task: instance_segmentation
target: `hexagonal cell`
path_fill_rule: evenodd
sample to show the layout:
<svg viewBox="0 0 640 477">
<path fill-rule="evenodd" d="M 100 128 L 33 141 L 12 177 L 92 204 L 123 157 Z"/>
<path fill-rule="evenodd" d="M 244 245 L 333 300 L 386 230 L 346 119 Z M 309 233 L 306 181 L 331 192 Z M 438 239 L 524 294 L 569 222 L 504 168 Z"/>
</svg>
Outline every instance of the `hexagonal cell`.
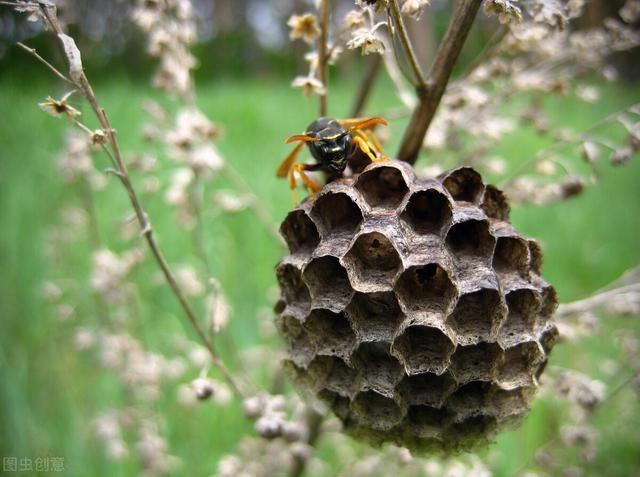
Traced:
<svg viewBox="0 0 640 477">
<path fill-rule="evenodd" d="M 351 412 L 350 407 L 350 399 L 335 392 L 328 389 L 323 389 L 317 394 L 318 398 L 328 406 L 336 415 L 338 417 L 344 421 L 348 419 Z"/>
<path fill-rule="evenodd" d="M 357 384 L 357 372 L 351 368 L 340 358 L 333 356 L 316 356 L 308 366 L 308 373 L 315 387 L 319 389 L 327 389 L 335 392 L 342 396 L 350 396 Z"/>
<path fill-rule="evenodd" d="M 392 349 L 392 353 L 398 357 L 404 364 L 407 374 L 412 375 L 429 372 L 439 374 L 445 371 L 448 365 L 450 356 L 453 352 L 455 347 L 449 338 L 441 330 L 431 327 L 418 325 L 408 327 L 400 336 L 395 339 Z"/>
<path fill-rule="evenodd" d="M 401 214 L 401 218 L 415 231 L 420 234 L 439 234 L 446 225 L 451 221 L 452 215 L 451 206 L 447 197 L 442 193 L 435 189 L 429 189 L 416 192 L 412 194 L 404 210 Z"/>
<path fill-rule="evenodd" d="M 432 373 L 427 373 L 410 376 L 406 376 L 400 384 L 399 389 L 407 401 L 411 405 L 426 405 L 436 408 L 440 408 L 451 393 L 456 389 L 457 385 L 455 380 L 450 373 L 446 372 L 441 375 L 437 375 Z"/>
<path fill-rule="evenodd" d="M 449 442 L 451 447 L 460 450 L 469 450 L 473 448 L 484 444 L 494 439 L 498 425 L 496 418 L 486 415 L 475 415 L 454 423 L 448 428 L 444 434 L 444 439 Z"/>
<path fill-rule="evenodd" d="M 339 262 L 338 258 L 331 256 L 322 256 L 324 257 L 314 258 L 305 268 L 302 275 L 304 280 L 307 285 L 315 308 L 326 308 L 335 311 L 340 311 L 347 305 L 353 293 L 346 271 Z"/>
<path fill-rule="evenodd" d="M 541 274 L 541 270 L 543 262 L 543 255 L 541 247 L 539 243 L 536 240 L 530 239 L 528 240 L 529 254 L 530 258 L 529 265 L 532 271 L 539 275 Z"/>
<path fill-rule="evenodd" d="M 277 278 L 286 301 L 290 305 L 286 308 L 295 308 L 291 312 L 297 315 L 306 314 L 310 306 L 310 295 L 306 285 L 303 281 L 301 271 L 293 264 L 281 262 L 276 269 Z"/>
<path fill-rule="evenodd" d="M 498 220 L 509 221 L 510 208 L 508 201 L 504 193 L 493 185 L 487 185 L 484 191 L 481 207 L 487 216 Z"/>
<path fill-rule="evenodd" d="M 461 384 L 465 384 L 474 381 L 491 381 L 494 377 L 497 368 L 502 355 L 500 346 L 495 343 L 478 343 L 480 344 L 469 346 L 458 346 L 451 359 L 451 365 L 450 369 L 457 381 Z"/>
<path fill-rule="evenodd" d="M 295 365 L 302 368 L 306 368 L 315 355 L 316 347 L 309 334 L 303 331 L 290 341 L 289 346 L 289 354 L 290 358 Z"/>
<path fill-rule="evenodd" d="M 359 236 L 351 248 L 344 257 L 343 262 L 347 270 L 353 286 L 356 290 L 364 292 L 382 290 L 390 287 L 401 266 L 401 259 L 393 244 L 382 234 L 378 232 L 370 232 Z"/>
<path fill-rule="evenodd" d="M 551 317 L 556 310 L 558 305 L 558 298 L 557 293 L 554 287 L 545 283 L 542 286 L 542 307 L 539 313 L 544 317 Z"/>
<path fill-rule="evenodd" d="M 280 228 L 280 233 L 285 240 L 291 253 L 309 253 L 318 245 L 320 238 L 316 227 L 312 220 L 307 215 L 304 210 L 298 209 L 289 213 L 283 222 Z"/>
<path fill-rule="evenodd" d="M 479 173 L 473 169 L 468 167 L 462 167 L 445 174 L 442 183 L 456 201 L 462 201 L 474 203 L 479 203 L 484 191 L 484 184 Z"/>
<path fill-rule="evenodd" d="M 350 304 L 346 308 L 345 313 L 357 335 L 361 341 L 390 341 L 395 334 L 398 327 L 404 318 L 393 292 L 381 292 L 368 294 L 357 292 L 353 297 Z"/>
<path fill-rule="evenodd" d="M 496 270 L 500 272 L 504 272 L 515 271 L 521 274 L 525 274 L 528 268 L 529 254 L 528 245 L 523 239 L 516 237 L 498 237 L 496 244 L 493 259 L 493 265 Z"/>
<path fill-rule="evenodd" d="M 408 408 L 407 419 L 413 432 L 420 438 L 438 437 L 442 431 L 447 422 L 449 415 L 445 410 L 437 409 L 427 405 L 413 405 Z"/>
<path fill-rule="evenodd" d="M 489 400 L 493 416 L 502 421 L 509 418 L 509 422 L 515 424 L 513 419 L 524 415 L 528 411 L 530 400 L 534 392 L 534 388 L 518 388 L 510 390 L 501 389 L 496 386 L 492 386 Z"/>
<path fill-rule="evenodd" d="M 446 313 L 457 296 L 457 290 L 446 271 L 436 262 L 421 266 L 413 266 L 404 271 L 397 281 L 395 289 L 403 307 L 407 312 L 418 313 Z"/>
<path fill-rule="evenodd" d="M 500 330 L 500 341 L 508 347 L 512 346 L 521 341 L 530 339 L 530 337 L 535 325 L 537 315 L 541 307 L 540 296 L 536 291 L 529 289 L 517 289 L 508 293 L 505 298 L 507 303 L 508 313 L 507 319 L 502 326 Z"/>
<path fill-rule="evenodd" d="M 447 319 L 447 324 L 456 332 L 457 342 L 462 345 L 476 344 L 481 341 L 495 341 L 498 328 L 505 315 L 505 308 L 499 292 L 494 289 L 483 288 L 475 292 L 466 294 L 460 297 L 453 312 Z"/>
<path fill-rule="evenodd" d="M 355 336 L 348 322 L 342 313 L 335 313 L 329 310 L 323 309 L 313 309 L 303 326 L 315 344 L 318 354 L 325 355 L 338 356 L 347 361 L 355 344 Z"/>
<path fill-rule="evenodd" d="M 495 244 L 495 238 L 489 233 L 489 223 L 485 220 L 469 220 L 455 224 L 450 228 L 446 238 L 446 243 L 454 254 L 459 257 L 465 258 L 470 256 L 475 257 L 490 258 L 493 252 Z"/>
<path fill-rule="evenodd" d="M 538 340 L 544 352 L 548 355 L 559 338 L 559 332 L 555 324 L 549 322 L 546 326 L 538 336 Z"/>
<path fill-rule="evenodd" d="M 324 237 L 332 235 L 345 234 L 352 235 L 358 228 L 363 220 L 363 215 L 358 205 L 345 193 L 340 192 L 336 193 L 328 193 L 323 195 L 318 198 L 312 209 L 311 214 L 317 222 Z"/>
<path fill-rule="evenodd" d="M 393 390 L 404 374 L 402 366 L 395 357 L 391 356 L 390 351 L 390 344 L 383 342 L 370 342 L 361 344 L 353 355 L 353 360 L 355 368 L 359 371 L 364 380 L 365 389 L 371 389 L 386 397 L 393 397 Z"/>
<path fill-rule="evenodd" d="M 358 393 L 351 403 L 351 408 L 361 421 L 374 429 L 386 431 L 397 425 L 402 420 L 403 414 L 401 409 L 395 401 L 374 391 L 370 390 Z"/>
<path fill-rule="evenodd" d="M 534 375 L 537 368 L 544 360 L 544 354 L 537 342 L 524 342 L 506 350 L 504 356 L 504 360 L 499 369 L 498 374 L 498 380 L 500 387 L 507 390 L 525 386 L 530 386 L 534 385 Z"/>
<path fill-rule="evenodd" d="M 355 186 L 362 194 L 369 205 L 373 207 L 378 207 L 392 209 L 397 208 L 401 203 L 409 190 L 401 171 L 395 167 L 386 165 L 369 169 L 358 176 Z"/>
<path fill-rule="evenodd" d="M 490 382 L 478 381 L 472 381 L 458 388 L 449 398 L 446 404 L 447 409 L 451 411 L 454 415 L 454 419 L 459 422 L 469 417 L 484 414 L 488 405 L 488 397 L 491 386 Z"/>
</svg>

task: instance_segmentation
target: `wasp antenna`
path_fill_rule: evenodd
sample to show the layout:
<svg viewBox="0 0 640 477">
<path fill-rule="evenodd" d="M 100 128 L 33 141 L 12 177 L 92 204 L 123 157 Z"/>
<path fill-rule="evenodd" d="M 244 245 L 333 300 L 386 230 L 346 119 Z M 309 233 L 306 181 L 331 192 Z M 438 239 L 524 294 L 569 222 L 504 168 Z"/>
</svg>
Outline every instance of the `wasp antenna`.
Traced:
<svg viewBox="0 0 640 477">
<path fill-rule="evenodd" d="M 311 136 L 305 135 L 295 135 L 290 137 L 285 141 L 285 145 L 296 141 L 308 142 L 312 142 L 320 140 L 316 138 Z"/>
</svg>

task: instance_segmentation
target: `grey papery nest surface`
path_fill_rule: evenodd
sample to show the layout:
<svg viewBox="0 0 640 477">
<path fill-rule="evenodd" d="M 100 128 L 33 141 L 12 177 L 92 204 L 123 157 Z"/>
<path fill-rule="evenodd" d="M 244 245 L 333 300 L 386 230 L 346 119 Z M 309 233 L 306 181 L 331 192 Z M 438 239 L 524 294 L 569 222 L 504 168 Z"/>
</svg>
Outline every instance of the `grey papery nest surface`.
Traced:
<svg viewBox="0 0 640 477">
<path fill-rule="evenodd" d="M 277 306 L 278 327 L 287 344 L 287 366 L 301 391 L 324 402 L 341 421 L 347 433 L 374 444 L 392 442 L 415 451 L 461 451 L 490 442 L 501 427 L 517 425 L 526 415 L 558 332 L 551 318 L 557 305 L 555 290 L 540 277 L 542 254 L 536 241 L 522 237 L 509 223 L 509 206 L 502 192 L 492 186 L 485 186 L 479 174 L 469 167 L 452 170 L 435 179 L 418 179 L 410 166 L 397 160 L 368 165 L 361 174 L 327 184 L 313 201 L 308 200 L 288 214 L 280 229 L 291 251 L 276 267 L 282 296 Z"/>
</svg>

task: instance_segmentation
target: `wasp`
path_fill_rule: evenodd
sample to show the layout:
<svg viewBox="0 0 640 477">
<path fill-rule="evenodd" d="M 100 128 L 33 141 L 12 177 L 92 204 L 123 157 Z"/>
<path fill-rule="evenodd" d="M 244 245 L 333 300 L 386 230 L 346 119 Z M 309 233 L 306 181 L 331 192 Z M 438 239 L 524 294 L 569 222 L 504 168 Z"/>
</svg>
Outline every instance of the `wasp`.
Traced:
<svg viewBox="0 0 640 477">
<path fill-rule="evenodd" d="M 305 172 L 318 171 L 324 171 L 330 181 L 342 176 L 346 168 L 359 152 L 363 153 L 373 162 L 380 162 L 388 159 L 384 154 L 380 144 L 370 129 L 380 124 L 387 125 L 387 121 L 379 117 L 337 120 L 337 119 L 321 117 L 313 121 L 302 135 L 295 135 L 288 138 L 285 143 L 299 142 L 278 168 L 277 177 L 288 178 L 295 204 L 298 204 L 295 175 L 298 174 L 313 200 L 315 193 L 320 191 L 322 186 L 310 178 Z M 295 160 L 306 143 L 312 156 L 318 162 L 311 164 L 299 163 Z"/>
</svg>

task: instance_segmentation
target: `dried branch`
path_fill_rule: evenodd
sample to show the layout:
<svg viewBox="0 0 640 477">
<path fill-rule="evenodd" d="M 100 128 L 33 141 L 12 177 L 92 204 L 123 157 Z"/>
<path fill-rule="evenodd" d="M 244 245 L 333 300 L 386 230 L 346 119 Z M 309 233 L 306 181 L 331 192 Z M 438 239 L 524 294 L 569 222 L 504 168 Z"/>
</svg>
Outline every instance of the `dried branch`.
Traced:
<svg viewBox="0 0 640 477">
<path fill-rule="evenodd" d="M 327 114 L 328 77 L 327 71 L 328 67 L 328 53 L 327 48 L 329 28 L 330 8 L 330 0 L 322 0 L 320 7 L 320 35 L 318 39 L 318 78 L 324 87 L 324 91 L 319 96 L 319 110 L 320 116 L 326 116 Z"/>
<path fill-rule="evenodd" d="M 429 127 L 444 93 L 450 77 L 477 13 L 483 0 L 460 0 L 457 4 L 449 27 L 440 45 L 426 81 L 426 87 L 417 89 L 420 101 L 414 112 L 404 135 L 397 157 L 412 164 L 415 162 Z"/>
<path fill-rule="evenodd" d="M 200 324 L 193 309 L 175 278 L 161 250 L 158 245 L 149 219 L 141 204 L 137 193 L 132 183 L 125 163 L 122 156 L 116 134 L 104 110 L 99 103 L 86 75 L 82 69 L 79 56 L 74 58 L 68 47 L 76 48 L 74 42 L 65 35 L 56 15 L 55 6 L 47 2 L 37 2 L 43 16 L 53 32 L 57 35 L 63 51 L 70 65 L 70 75 L 71 81 L 83 95 L 89 103 L 106 135 L 116 169 L 115 172 L 126 191 L 142 230 L 142 234 L 165 278 L 192 326 L 208 351 L 213 364 L 219 371 L 238 396 L 244 396 L 236 380 L 227 369 L 218 354 L 214 344 L 209 338 Z"/>
<path fill-rule="evenodd" d="M 42 63 L 49 69 L 59 78 L 64 81 L 72 85 L 74 85 L 73 81 L 70 79 L 42 57 L 37 52 L 34 48 L 29 47 L 21 42 L 15 43 L 21 48 L 26 51 L 33 56 Z"/>
<path fill-rule="evenodd" d="M 390 0 L 389 5 L 389 13 L 397 30 L 402 45 L 408 58 L 415 77 L 414 85 L 415 85 L 418 92 L 422 91 L 427 87 L 427 83 L 413 48 L 412 44 L 405 26 L 401 12 L 397 0 Z"/>
</svg>

